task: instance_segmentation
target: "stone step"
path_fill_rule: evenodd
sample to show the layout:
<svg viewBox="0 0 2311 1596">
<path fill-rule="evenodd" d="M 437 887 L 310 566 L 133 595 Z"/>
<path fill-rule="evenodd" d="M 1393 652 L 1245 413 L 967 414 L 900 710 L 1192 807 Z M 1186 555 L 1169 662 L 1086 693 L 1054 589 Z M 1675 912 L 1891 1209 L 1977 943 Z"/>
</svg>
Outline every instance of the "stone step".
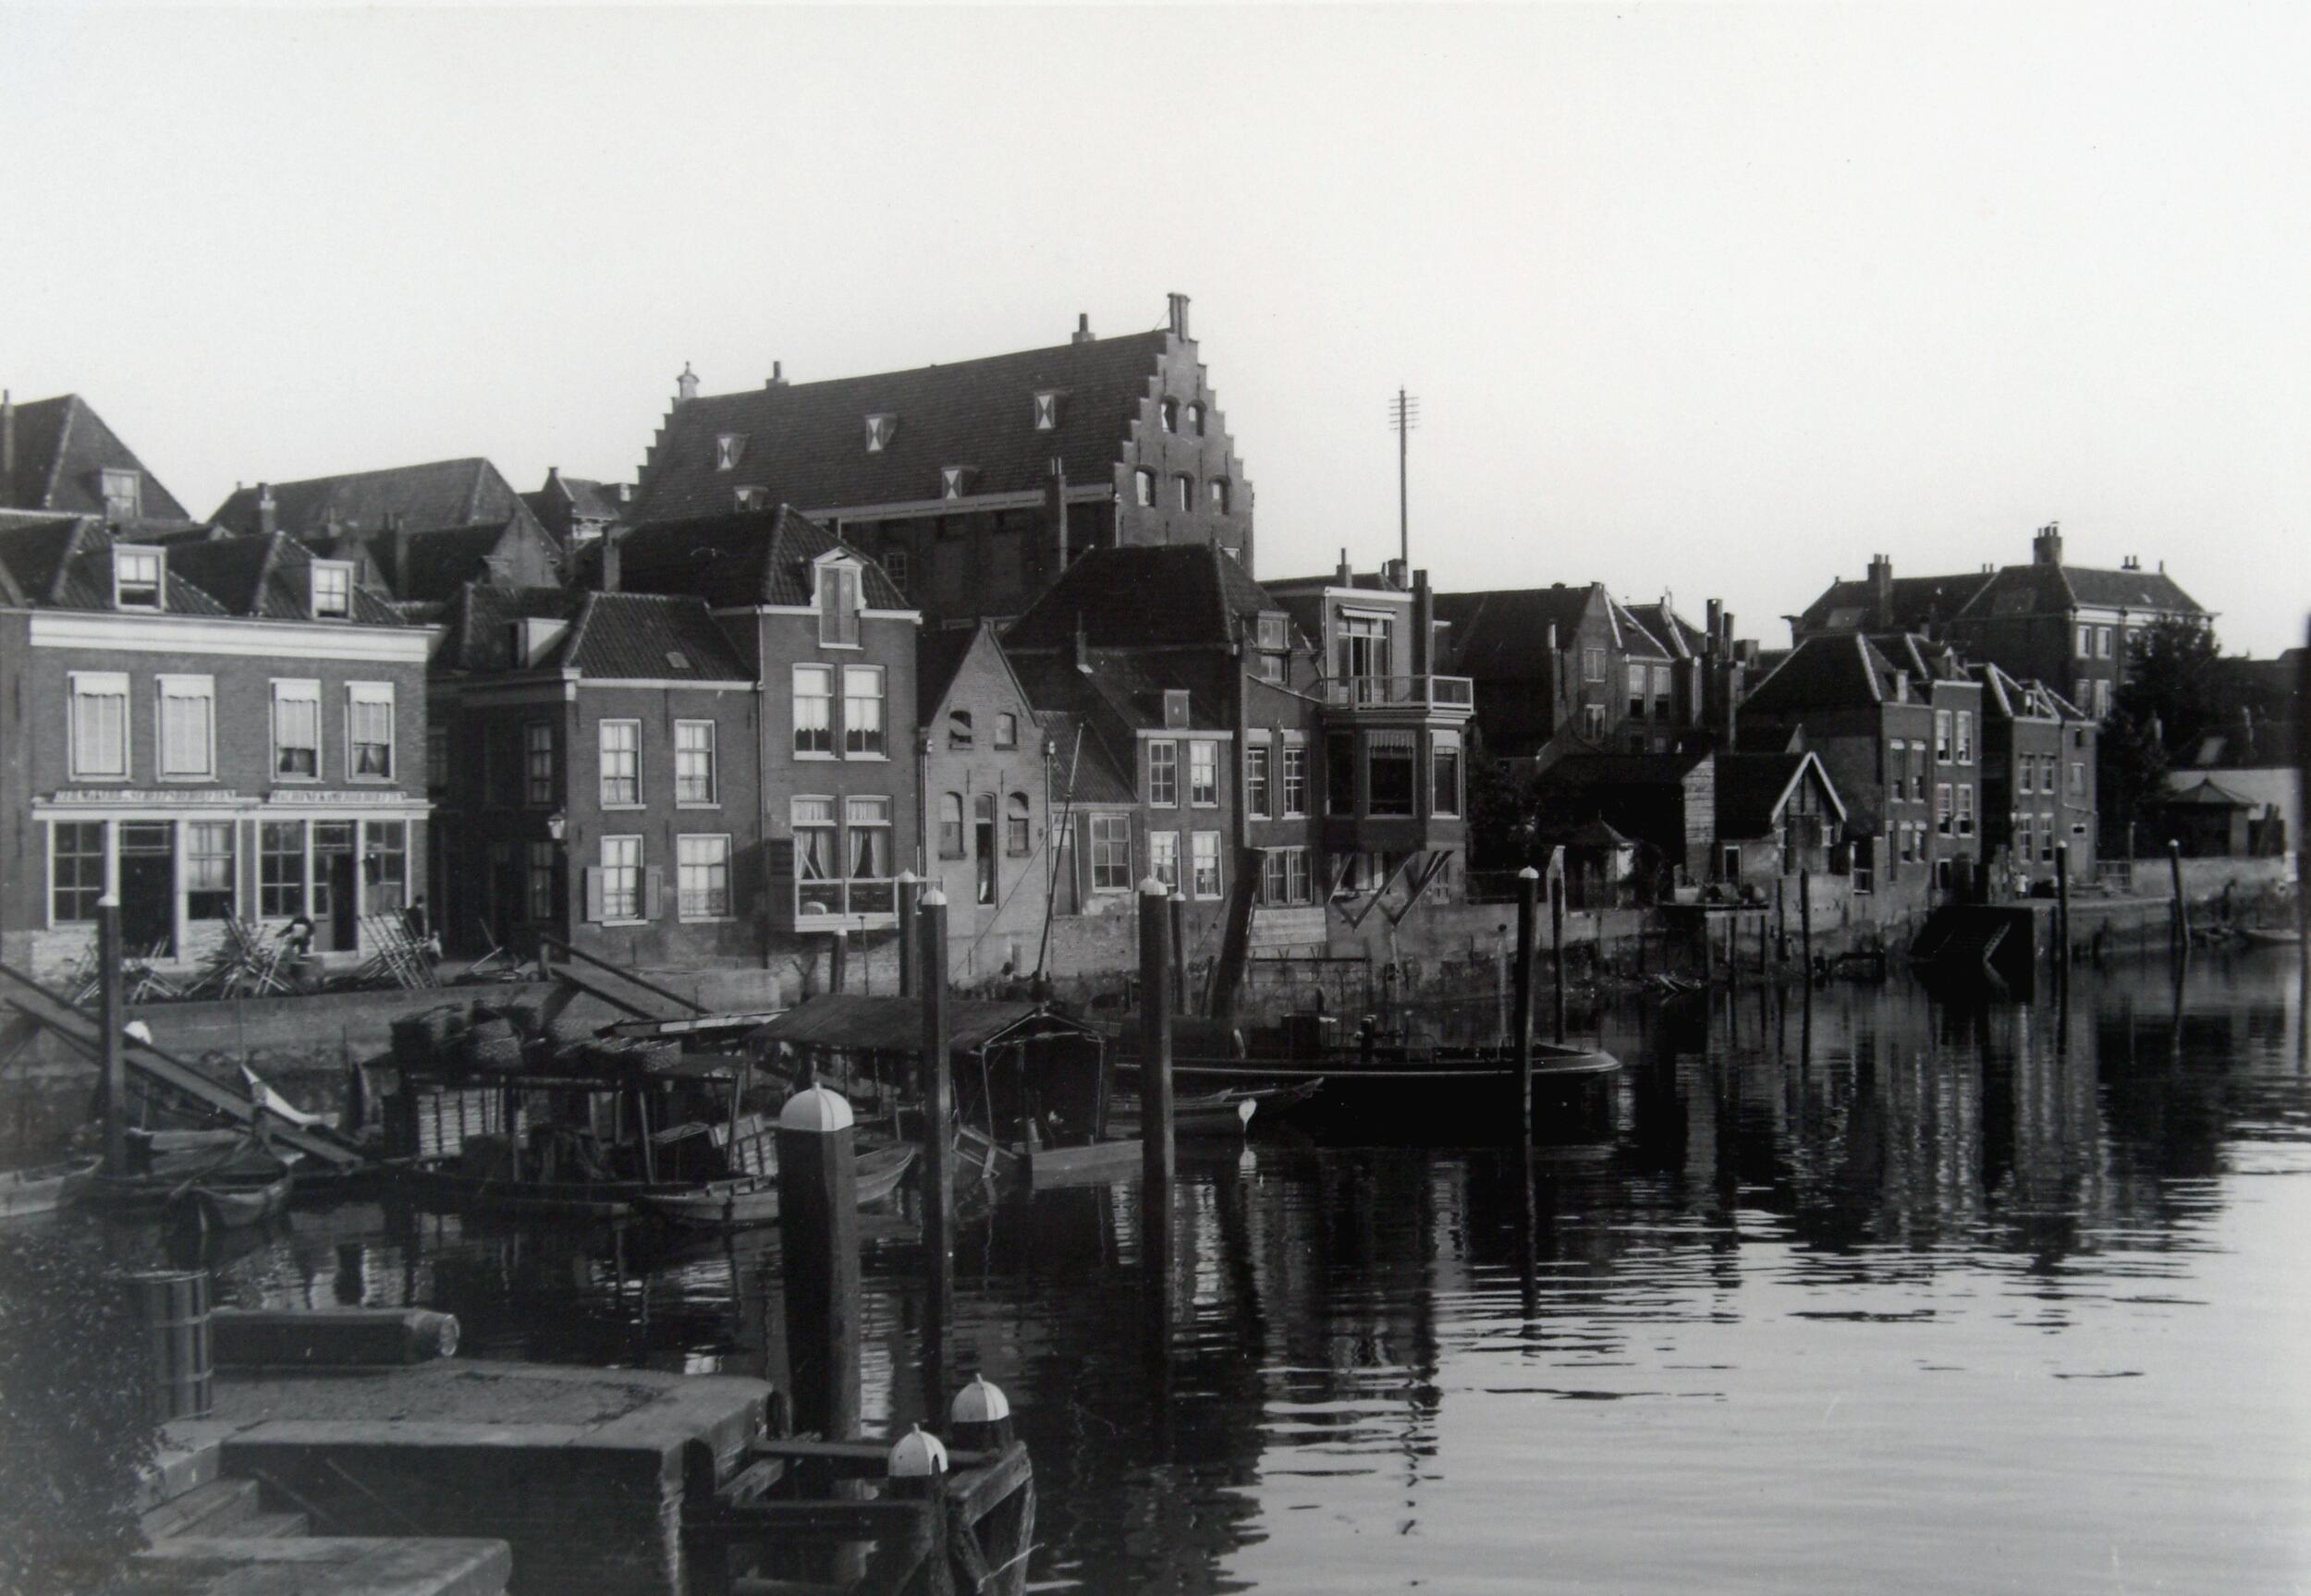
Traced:
<svg viewBox="0 0 2311 1596">
<path fill-rule="evenodd" d="M 210 1538 L 230 1534 L 258 1512 L 260 1492 L 255 1480 L 219 1478 L 183 1493 L 145 1513 L 140 1522 L 149 1541 L 190 1536 Z"/>
<path fill-rule="evenodd" d="M 311 1521 L 303 1512 L 259 1512 L 244 1521 L 234 1533 L 251 1539 L 281 1539 L 309 1536 Z"/>
</svg>

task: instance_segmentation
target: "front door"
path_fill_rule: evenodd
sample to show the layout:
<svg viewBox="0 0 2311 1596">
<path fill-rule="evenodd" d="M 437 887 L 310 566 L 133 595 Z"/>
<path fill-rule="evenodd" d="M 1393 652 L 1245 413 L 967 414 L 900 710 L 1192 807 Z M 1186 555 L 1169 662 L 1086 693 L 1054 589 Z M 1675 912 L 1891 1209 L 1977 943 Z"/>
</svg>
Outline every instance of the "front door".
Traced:
<svg viewBox="0 0 2311 1596">
<path fill-rule="evenodd" d="M 174 954 L 175 900 L 174 826 L 165 823 L 122 823 L 119 827 L 119 881 L 123 945 L 130 954 L 168 957 Z"/>
<path fill-rule="evenodd" d="M 316 822 L 312 827 L 315 947 L 348 952 L 357 947 L 358 916 L 353 828 L 352 822 Z"/>
</svg>

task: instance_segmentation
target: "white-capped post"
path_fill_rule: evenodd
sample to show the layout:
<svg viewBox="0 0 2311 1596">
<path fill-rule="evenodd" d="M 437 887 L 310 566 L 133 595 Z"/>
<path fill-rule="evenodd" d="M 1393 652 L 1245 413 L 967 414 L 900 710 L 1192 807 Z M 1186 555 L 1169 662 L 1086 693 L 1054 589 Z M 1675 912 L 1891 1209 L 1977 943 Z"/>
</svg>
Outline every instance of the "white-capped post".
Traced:
<svg viewBox="0 0 2311 1596">
<path fill-rule="evenodd" d="M 833 1439 L 852 1435 L 859 1426 L 861 1295 L 853 1117 L 848 1100 L 826 1087 L 813 1084 L 790 1096 L 780 1115 L 777 1128 L 781 1246 L 791 1406 L 796 1428 Z"/>
</svg>

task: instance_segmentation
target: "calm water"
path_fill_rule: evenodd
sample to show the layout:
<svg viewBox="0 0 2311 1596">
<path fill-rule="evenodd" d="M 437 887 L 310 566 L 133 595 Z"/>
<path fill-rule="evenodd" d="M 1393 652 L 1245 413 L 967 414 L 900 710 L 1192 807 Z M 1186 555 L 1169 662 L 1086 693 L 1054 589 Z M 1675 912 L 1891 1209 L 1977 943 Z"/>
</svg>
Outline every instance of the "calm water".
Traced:
<svg viewBox="0 0 2311 1596">
<path fill-rule="evenodd" d="M 1628 1064 L 1599 1139 L 1537 1154 L 1528 1224 L 1522 1165 L 1493 1151 L 1316 1150 L 1265 1144 L 1184 1171 L 1169 1321 L 1140 1261 L 1136 1185 L 1023 1197 L 963 1225 L 949 1358 L 1008 1389 L 1039 1470 L 1039 1588 L 1131 1590 L 1994 1591 L 2284 1591 L 2311 1588 L 2311 1079 L 2297 1062 L 2291 966 L 2282 955 L 2195 967 L 2179 994 L 2156 965 L 2079 982 L 2065 1028 L 2051 1010 L 1945 1008 L 1911 987 L 1835 989 L 1803 1005 L 1632 1006 L 1605 1017 L 1602 1037 Z M 452 1221 L 359 1207 L 314 1216 L 230 1267 L 223 1294 L 246 1300 L 418 1302 L 459 1312 L 475 1354 L 755 1373 L 778 1365 L 775 1238 L 668 1250 L 654 1237 L 483 1234 Z M 907 1242 L 876 1240 L 868 1261 L 867 1428 L 922 1418 L 923 1287 Z"/>
</svg>

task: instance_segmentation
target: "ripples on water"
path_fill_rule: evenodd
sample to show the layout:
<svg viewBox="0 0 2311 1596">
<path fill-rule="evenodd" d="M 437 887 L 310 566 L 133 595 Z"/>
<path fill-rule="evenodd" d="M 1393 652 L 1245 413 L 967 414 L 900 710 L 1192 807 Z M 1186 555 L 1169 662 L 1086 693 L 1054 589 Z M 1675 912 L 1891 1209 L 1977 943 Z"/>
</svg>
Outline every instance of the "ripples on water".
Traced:
<svg viewBox="0 0 2311 1596">
<path fill-rule="evenodd" d="M 2178 1005 L 2157 967 L 2079 985 L 2066 1027 L 2048 1008 L 1948 1009 L 1909 987 L 1833 989 L 1803 1005 L 1641 1005 L 1606 1016 L 1602 1039 L 1628 1063 L 1596 1141 L 1535 1150 L 1528 1215 L 1522 1163 L 1498 1151 L 1321 1150 L 1266 1144 L 1184 1165 L 1168 1294 L 1143 1272 L 1136 1185 L 1022 1197 L 963 1227 L 949 1359 L 1009 1389 L 1039 1470 L 1038 1589 L 1137 1590 L 2268 1591 L 2311 1587 L 2311 1374 L 2305 1374 L 2311 1090 L 2297 1062 L 2288 966 L 2269 958 L 2196 969 Z M 360 1207 L 316 1216 L 231 1267 L 223 1293 L 253 1302 L 420 1302 L 458 1311 L 474 1354 L 756 1373 L 779 1366 L 776 1238 L 669 1246 L 658 1236 L 471 1233 L 455 1221 Z M 871 1431 L 923 1417 L 923 1288 L 908 1242 L 870 1241 L 866 1400 Z"/>
</svg>

